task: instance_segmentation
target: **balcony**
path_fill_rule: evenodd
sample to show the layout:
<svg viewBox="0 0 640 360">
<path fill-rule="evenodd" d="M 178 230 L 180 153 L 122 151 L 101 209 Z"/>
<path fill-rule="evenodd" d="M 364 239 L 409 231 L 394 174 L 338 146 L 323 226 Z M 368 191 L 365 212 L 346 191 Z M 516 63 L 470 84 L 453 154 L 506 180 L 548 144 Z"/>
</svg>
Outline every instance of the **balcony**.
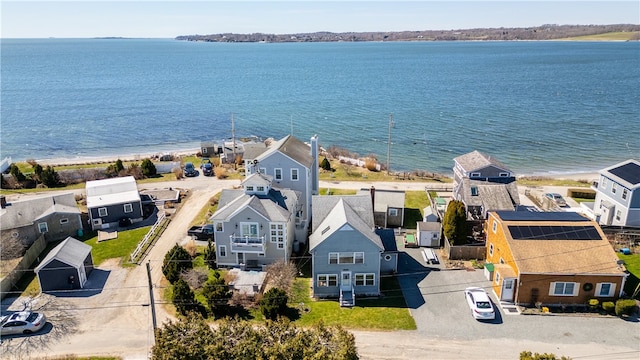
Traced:
<svg viewBox="0 0 640 360">
<path fill-rule="evenodd" d="M 248 236 L 240 236 L 230 235 L 231 248 L 231 252 L 256 253 L 264 253 L 266 248 L 266 240 L 265 236 L 254 237 Z"/>
</svg>

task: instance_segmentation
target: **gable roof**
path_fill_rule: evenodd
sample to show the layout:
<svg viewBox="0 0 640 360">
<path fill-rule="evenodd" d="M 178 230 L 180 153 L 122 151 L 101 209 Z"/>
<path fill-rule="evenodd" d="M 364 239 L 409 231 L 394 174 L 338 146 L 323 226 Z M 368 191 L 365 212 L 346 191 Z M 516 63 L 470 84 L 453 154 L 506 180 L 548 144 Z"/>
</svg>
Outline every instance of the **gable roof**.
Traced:
<svg viewBox="0 0 640 360">
<path fill-rule="evenodd" d="M 267 220 L 275 222 L 285 222 L 289 220 L 291 214 L 296 210 L 295 208 L 301 193 L 287 189 L 276 189 L 272 188 L 269 192 L 267 196 L 249 195 L 245 194 L 243 190 L 237 190 L 223 189 L 221 195 L 218 209 L 210 218 L 211 221 L 231 221 L 238 212 L 245 208 L 250 208 Z"/>
<path fill-rule="evenodd" d="M 127 176 L 125 177 L 121 177 L 91 181 L 87 181 L 86 185 L 87 203 L 87 208 L 93 208 L 101 206 L 106 206 L 114 204 L 120 204 L 132 202 L 137 202 L 141 201 L 134 176 Z"/>
<path fill-rule="evenodd" d="M 54 213 L 62 213 L 75 214 L 79 215 L 81 213 L 75 202 L 75 196 L 72 192 L 64 194 L 34 198 L 8 203 L 6 207 L 0 210 L 0 230 L 14 229 L 25 226 L 31 225 L 37 220 Z"/>
<path fill-rule="evenodd" d="M 241 183 L 241 185 L 244 186 L 248 185 L 251 186 L 264 186 L 266 187 L 271 186 L 273 177 L 269 175 L 263 174 L 258 172 L 248 175 Z"/>
<path fill-rule="evenodd" d="M 313 159 L 311 155 L 311 151 L 310 146 L 299 140 L 291 135 L 288 135 L 280 140 L 271 144 L 268 149 L 255 158 L 259 161 L 268 157 L 276 152 L 280 152 L 306 167 L 311 168 L 313 164 Z"/>
<path fill-rule="evenodd" d="M 68 237 L 49 252 L 39 265 L 34 269 L 36 273 L 38 272 L 52 261 L 57 260 L 76 268 L 83 266 L 84 261 L 91 251 L 92 247 L 72 237 Z"/>
<path fill-rule="evenodd" d="M 517 216 L 502 218 L 502 214 L 514 215 L 520 212 L 496 212 L 491 214 L 496 217 L 505 235 L 506 240 L 517 267 L 520 273 L 575 274 L 624 274 L 623 270 L 617 265 L 618 258 L 598 224 L 591 220 L 576 214 L 580 219 L 570 216 L 566 216 L 567 212 L 545 212 L 543 216 L 537 217 L 533 216 L 529 219 L 519 220 Z"/>
<path fill-rule="evenodd" d="M 353 209 L 344 198 L 350 198 L 346 196 L 338 199 L 334 206 L 329 212 L 309 238 L 309 249 L 312 250 L 336 232 L 348 226 L 359 232 L 368 239 L 381 250 L 385 250 L 379 235 L 376 234 L 373 227 L 366 218 L 370 217 L 373 221 L 373 215 L 365 215 L 365 219 L 361 218 L 360 214 Z"/>
<path fill-rule="evenodd" d="M 480 152 L 476 150 L 471 152 L 454 158 L 454 161 L 460 165 L 466 172 L 472 172 L 484 168 L 488 166 L 494 166 L 509 172 L 511 172 L 506 166 L 495 158 Z"/>
<path fill-rule="evenodd" d="M 334 196 L 321 196 L 317 195 L 312 197 L 312 202 L 313 206 L 312 211 L 312 233 L 319 227 L 321 222 L 325 219 L 340 200 L 341 200 L 348 204 L 369 227 L 374 228 L 375 224 L 373 216 L 373 212 L 370 195 Z"/>
<path fill-rule="evenodd" d="M 372 189 L 375 192 L 374 197 L 375 201 L 374 208 L 374 212 L 386 212 L 388 208 L 396 208 L 403 209 L 405 204 L 405 191 L 399 190 L 392 190 L 372 188 L 367 189 L 362 187 L 357 193 L 357 195 L 364 195 L 368 194 L 370 199 Z"/>
<path fill-rule="evenodd" d="M 599 172 L 605 176 L 630 189 L 640 188 L 640 161 L 634 159 L 630 159 L 604 169 Z"/>
</svg>

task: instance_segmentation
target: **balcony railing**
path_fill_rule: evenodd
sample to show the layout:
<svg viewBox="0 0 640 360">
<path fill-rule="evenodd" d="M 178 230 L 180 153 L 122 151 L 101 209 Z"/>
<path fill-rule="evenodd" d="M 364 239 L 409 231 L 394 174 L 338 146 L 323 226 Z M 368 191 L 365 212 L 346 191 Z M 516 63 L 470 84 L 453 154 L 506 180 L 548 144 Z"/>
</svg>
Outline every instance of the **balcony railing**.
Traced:
<svg viewBox="0 0 640 360">
<path fill-rule="evenodd" d="M 265 248 L 266 240 L 265 236 L 261 236 L 257 237 L 253 236 L 242 236 L 230 235 L 231 249 L 232 252 L 257 253 L 265 253 Z"/>
</svg>

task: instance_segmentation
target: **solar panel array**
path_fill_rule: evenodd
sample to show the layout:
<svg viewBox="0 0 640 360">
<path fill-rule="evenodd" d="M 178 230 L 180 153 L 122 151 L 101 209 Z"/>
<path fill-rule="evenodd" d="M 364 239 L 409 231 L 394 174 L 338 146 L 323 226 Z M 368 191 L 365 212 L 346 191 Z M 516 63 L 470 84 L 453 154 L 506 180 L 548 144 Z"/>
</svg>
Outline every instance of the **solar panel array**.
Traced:
<svg viewBox="0 0 640 360">
<path fill-rule="evenodd" d="M 640 183 L 640 166 L 637 164 L 631 162 L 610 170 L 609 172 L 628 182 L 633 185 Z"/>
<path fill-rule="evenodd" d="M 600 240 L 601 238 L 599 233 L 594 226 L 517 226 L 507 226 L 514 240 Z"/>
</svg>

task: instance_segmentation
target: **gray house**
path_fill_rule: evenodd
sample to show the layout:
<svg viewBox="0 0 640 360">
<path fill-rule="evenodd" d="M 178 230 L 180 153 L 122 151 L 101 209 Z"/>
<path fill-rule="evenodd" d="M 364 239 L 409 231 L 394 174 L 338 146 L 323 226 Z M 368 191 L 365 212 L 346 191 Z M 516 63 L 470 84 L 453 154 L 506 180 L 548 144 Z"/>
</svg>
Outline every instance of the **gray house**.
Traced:
<svg viewBox="0 0 640 360">
<path fill-rule="evenodd" d="M 519 198 L 515 176 L 512 171 L 495 158 L 477 151 L 473 151 L 464 155 L 454 158 L 454 167 L 453 198 L 464 203 L 469 219 L 485 219 L 488 211 L 505 210 L 515 210 L 519 204 Z"/>
<path fill-rule="evenodd" d="M 56 241 L 64 239 L 70 236 L 76 236 L 82 229 L 81 213 L 76 203 L 74 193 L 69 193 L 58 195 L 41 197 L 7 203 L 5 196 L 0 197 L 0 231 L 2 239 L 2 244 L 6 246 L 7 242 L 18 240 L 25 248 L 30 246 L 39 237 L 43 234 L 47 241 Z"/>
<path fill-rule="evenodd" d="M 393 228 L 402 227 L 404 222 L 405 191 L 395 190 L 377 189 L 373 186 L 369 189 L 362 189 L 356 194 L 361 195 L 370 194 L 372 204 L 373 202 L 374 219 L 375 225 L 382 228 Z"/>
<path fill-rule="evenodd" d="M 300 209 L 298 202 L 301 193 L 287 189 L 278 189 L 272 186 L 272 177 L 261 174 L 252 174 L 242 182 L 243 189 L 226 189 L 222 191 L 217 211 L 210 217 L 209 222 L 213 224 L 215 233 L 217 262 L 219 266 L 249 268 L 258 268 L 281 260 L 288 261 L 293 250 L 293 245 L 295 225 L 295 215 Z"/>
<path fill-rule="evenodd" d="M 320 298 L 339 298 L 341 306 L 354 306 L 356 296 L 376 296 L 380 294 L 380 279 L 382 255 L 384 251 L 384 246 L 380 237 L 375 230 L 370 196 L 314 196 L 313 231 L 309 238 L 310 252 L 312 256 L 313 296 Z"/>
<path fill-rule="evenodd" d="M 137 188 L 135 179 L 131 176 L 122 177 L 91 181 L 87 181 L 86 185 L 87 205 L 90 221 L 93 230 L 105 229 L 118 226 L 119 221 L 127 219 L 132 223 L 138 222 L 143 220 L 143 211 L 141 198 Z"/>
<path fill-rule="evenodd" d="M 640 227 L 640 161 L 634 159 L 630 159 L 611 166 L 600 171 L 599 181 L 593 187 L 596 191 L 596 196 L 594 204 L 594 212 L 596 216 L 596 220 L 599 224 L 604 225 L 624 226 L 633 227 Z"/>
<path fill-rule="evenodd" d="M 252 162 L 247 162 L 246 176 L 257 173 L 265 174 L 272 177 L 274 187 L 294 190 L 300 192 L 299 209 L 295 214 L 295 241 L 302 244 L 306 244 L 311 213 L 312 196 L 318 194 L 319 183 L 318 174 L 318 162 L 317 158 L 318 150 L 317 136 L 312 137 L 309 145 L 288 134 L 282 139 L 270 144 L 265 151 L 255 157 Z"/>
<path fill-rule="evenodd" d="M 38 277 L 42 292 L 58 290 L 77 289 L 83 288 L 89 275 L 93 269 L 93 263 L 90 246 L 71 237 L 68 237 L 58 245 L 50 251 L 38 266 L 34 270 Z"/>
</svg>

